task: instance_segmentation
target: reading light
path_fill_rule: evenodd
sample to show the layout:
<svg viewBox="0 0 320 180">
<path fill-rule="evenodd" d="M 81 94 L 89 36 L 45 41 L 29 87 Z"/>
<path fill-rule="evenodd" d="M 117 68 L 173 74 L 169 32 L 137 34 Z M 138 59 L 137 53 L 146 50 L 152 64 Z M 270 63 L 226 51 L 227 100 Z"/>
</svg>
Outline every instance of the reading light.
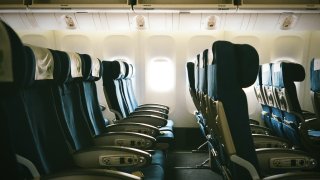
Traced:
<svg viewBox="0 0 320 180">
<path fill-rule="evenodd" d="M 295 25 L 297 20 L 297 16 L 296 16 L 292 14 L 288 14 L 288 15 L 284 17 L 281 24 L 280 29 L 285 30 L 292 29 Z"/>
<path fill-rule="evenodd" d="M 63 18 L 67 28 L 70 29 L 76 29 L 76 25 L 74 20 L 71 16 L 67 15 L 64 15 Z"/>
<path fill-rule="evenodd" d="M 146 28 L 145 25 L 145 17 L 141 15 L 138 15 L 134 17 L 136 28 L 137 29 L 142 30 Z"/>
<path fill-rule="evenodd" d="M 218 18 L 216 16 L 212 15 L 213 16 L 208 16 L 206 19 L 206 23 L 205 28 L 208 30 L 213 30 L 217 28 L 217 20 Z"/>
</svg>

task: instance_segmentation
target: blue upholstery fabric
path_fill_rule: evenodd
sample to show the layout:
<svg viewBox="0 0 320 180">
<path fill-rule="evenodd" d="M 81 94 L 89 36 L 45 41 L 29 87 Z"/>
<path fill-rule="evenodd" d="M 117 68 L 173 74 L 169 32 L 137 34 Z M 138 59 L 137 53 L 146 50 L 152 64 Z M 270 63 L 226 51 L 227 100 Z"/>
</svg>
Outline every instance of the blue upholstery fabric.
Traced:
<svg viewBox="0 0 320 180">
<path fill-rule="evenodd" d="M 315 60 L 314 58 L 311 62 L 310 67 L 310 71 L 311 91 L 311 97 L 315 114 L 316 114 L 318 119 L 320 119 L 320 70 L 316 69 L 315 68 L 314 66 Z"/>
<path fill-rule="evenodd" d="M 65 137 L 60 128 L 58 121 L 56 121 L 57 117 L 55 106 L 52 95 L 51 94 L 54 81 L 50 80 L 39 80 L 35 81 L 33 78 L 33 83 L 27 88 L 18 88 L 20 89 L 18 93 L 6 98 L 5 107 L 5 111 L 7 112 L 10 124 L 8 125 L 11 127 L 14 146 L 16 153 L 28 159 L 34 163 L 41 175 L 42 174 L 46 174 L 58 171 L 69 169 L 74 167 L 68 146 L 65 141 Z M 35 57 L 29 47 L 26 47 L 27 56 L 24 61 L 27 65 L 23 68 L 29 67 L 28 73 L 35 74 Z M 59 66 L 57 62 L 54 67 L 55 70 L 59 70 Z M 19 61 L 23 61 L 25 59 L 19 59 Z"/>
<path fill-rule="evenodd" d="M 105 61 L 103 61 L 103 70 L 104 68 L 103 75 L 103 85 L 105 90 L 105 94 L 106 98 L 109 108 L 114 110 L 120 113 L 123 117 L 118 117 L 117 113 L 116 115 L 118 119 L 120 119 L 124 118 L 129 113 L 125 111 L 124 104 L 122 101 L 118 101 L 118 99 L 121 99 L 121 96 L 118 84 L 114 82 L 114 79 L 119 77 L 120 69 L 119 65 L 115 62 Z M 112 71 L 118 71 L 118 74 L 117 74 Z"/>
<path fill-rule="evenodd" d="M 310 64 L 310 75 L 311 87 L 311 91 L 316 92 L 320 92 L 320 70 L 315 70 L 314 63 L 315 63 L 315 59 L 312 59 L 311 63 Z"/>
<path fill-rule="evenodd" d="M 224 41 L 218 41 L 213 44 L 213 48 L 214 59 L 216 66 L 213 70 L 212 75 L 215 79 L 214 84 L 217 90 L 213 92 L 215 98 L 223 103 L 224 108 L 233 140 L 237 153 L 237 155 L 250 162 L 254 166 L 259 169 L 258 161 L 256 156 L 249 124 L 248 110 L 246 96 L 242 88 L 247 87 L 254 83 L 257 76 L 259 65 L 259 59 L 258 54 L 254 48 L 248 45 L 237 45 Z M 234 164 L 231 164 L 230 168 L 233 179 L 250 179 L 249 173 L 244 169 Z"/>
<path fill-rule="evenodd" d="M 298 127 L 301 121 L 300 117 L 296 115 L 298 114 L 302 115 L 302 111 L 298 98 L 296 88 L 294 82 L 303 81 L 305 77 L 305 72 L 303 66 L 299 64 L 287 62 L 278 62 L 273 65 L 273 74 L 272 72 L 273 84 L 275 90 L 280 90 L 285 87 L 285 92 L 287 100 L 282 99 L 285 98 L 281 95 L 277 94 L 278 103 L 278 108 L 282 108 L 283 116 L 282 122 L 283 126 L 283 132 L 286 137 L 295 145 L 300 146 L 301 144 L 299 136 L 299 131 Z M 284 101 L 286 101 L 287 105 L 280 107 Z"/>
</svg>

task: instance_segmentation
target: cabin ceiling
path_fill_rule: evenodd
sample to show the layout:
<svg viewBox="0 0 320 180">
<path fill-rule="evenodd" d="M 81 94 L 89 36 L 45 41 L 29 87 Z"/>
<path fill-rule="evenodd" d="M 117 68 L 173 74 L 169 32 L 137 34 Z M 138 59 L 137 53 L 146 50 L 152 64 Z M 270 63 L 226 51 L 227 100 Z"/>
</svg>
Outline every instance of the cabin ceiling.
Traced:
<svg viewBox="0 0 320 180">
<path fill-rule="evenodd" d="M 280 27 L 283 20 L 287 15 L 287 13 L 137 13 L 145 17 L 145 30 L 158 31 L 197 31 L 206 30 L 207 18 L 210 16 L 214 16 L 216 20 L 216 24 L 214 30 L 237 31 L 281 31 Z M 81 13 L 74 12 L 58 13 L 0 13 L 0 18 L 11 26 L 16 30 L 67 30 L 69 29 L 65 23 L 64 18 L 66 15 L 74 20 L 75 26 L 73 30 L 86 31 L 136 31 L 135 19 L 136 13 Z M 320 14 L 295 13 L 296 21 L 294 26 L 290 30 L 305 31 L 320 30 Z"/>
<path fill-rule="evenodd" d="M 261 0 L 257 1 L 253 0 L 150 0 L 137 0 L 134 7 L 130 6 L 130 0 L 23 0 L 1 0 L 0 5 L 0 18 L 17 30 L 64 30 L 71 29 L 75 31 L 137 31 L 136 15 L 142 15 L 144 18 L 144 25 L 141 29 L 155 31 L 198 31 L 211 29 L 212 30 L 237 31 L 277 31 L 283 30 L 282 26 L 284 22 L 288 17 L 292 24 L 285 30 L 294 31 L 307 31 L 320 30 L 320 0 Z M 71 28 L 66 25 L 66 17 L 73 20 L 74 26 Z M 212 28 L 208 28 L 209 18 L 214 25 Z"/>
</svg>

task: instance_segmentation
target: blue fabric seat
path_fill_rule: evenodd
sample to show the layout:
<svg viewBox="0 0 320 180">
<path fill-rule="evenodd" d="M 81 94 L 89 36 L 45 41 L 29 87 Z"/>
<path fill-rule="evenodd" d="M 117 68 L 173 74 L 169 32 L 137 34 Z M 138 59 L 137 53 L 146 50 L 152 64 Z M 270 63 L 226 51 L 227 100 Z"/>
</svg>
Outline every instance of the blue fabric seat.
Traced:
<svg viewBox="0 0 320 180">
<path fill-rule="evenodd" d="M 82 103 L 86 101 L 81 99 L 84 98 L 81 92 L 83 93 L 80 88 L 83 84 L 83 80 L 87 80 L 91 77 L 91 73 L 92 63 L 90 59 L 85 58 L 81 58 L 79 54 L 71 52 L 66 53 L 61 51 L 51 51 L 54 55 L 55 59 L 65 62 L 70 62 L 71 66 L 71 70 L 69 74 L 67 74 L 67 80 L 66 82 L 55 87 L 54 94 L 56 103 L 58 107 L 57 111 L 60 118 L 60 122 L 66 133 L 70 134 L 76 150 L 80 150 L 84 148 L 99 146 L 110 145 L 115 146 L 120 145 L 115 142 L 121 137 L 113 139 L 108 142 L 108 137 L 111 138 L 108 133 L 95 134 L 94 128 L 90 127 L 94 125 L 89 123 L 88 116 L 83 108 L 85 107 Z M 152 165 L 164 166 L 164 155 L 161 150 L 152 151 Z M 135 133 L 130 135 L 142 138 L 146 135 Z M 131 147 L 131 144 L 120 144 L 123 146 L 127 146 Z M 134 148 L 138 148 L 135 143 Z M 63 68 L 68 68 L 68 65 Z"/>
<path fill-rule="evenodd" d="M 115 113 L 117 119 L 116 123 L 135 122 L 144 123 L 152 125 L 158 127 L 162 131 L 168 131 L 166 130 L 172 131 L 173 121 L 165 119 L 165 118 L 153 115 L 131 115 L 126 107 L 126 103 L 122 95 L 121 84 L 120 80 L 125 76 L 125 65 L 120 61 L 103 61 L 103 68 L 104 70 L 102 78 L 103 78 L 104 93 L 109 107 L 111 111 Z"/>
<path fill-rule="evenodd" d="M 6 30 L 10 35 L 9 41 L 12 51 L 12 60 L 10 63 L 6 57 L 4 61 L 9 70 L 12 69 L 11 78 L 12 83 L 1 83 L 1 92 L 6 90 L 6 96 L 1 97 L 1 111 L 7 116 L 7 128 L 12 146 L 11 147 L 18 158 L 18 162 L 24 166 L 20 168 L 9 178 L 20 177 L 17 179 L 29 179 L 38 178 L 49 179 L 53 176 L 60 179 L 67 178 L 80 178 L 86 177 L 100 179 L 104 179 L 108 177 L 113 177 L 117 179 L 140 179 L 139 177 L 116 171 L 100 169 L 79 169 L 72 158 L 74 151 L 70 151 L 69 145 L 66 141 L 64 134 L 57 120 L 56 108 L 51 93 L 53 84 L 64 80 L 56 73 L 62 70 L 59 62 L 54 63 L 50 60 L 50 56 L 42 57 L 37 62 L 35 55 L 29 47 L 24 47 L 16 33 L 8 26 L 1 22 L 0 29 L 4 26 Z M 5 119 L 1 112 L 1 122 Z M 54 77 L 56 81 L 52 80 Z M 0 42 L 5 43 L 6 41 Z"/>
<path fill-rule="evenodd" d="M 287 178 L 294 176 L 286 172 L 296 171 L 298 177 L 300 170 L 310 170 L 317 171 L 318 167 L 314 166 L 304 168 L 300 168 L 294 165 L 287 168 L 270 167 L 273 163 L 274 159 L 281 158 L 296 159 L 292 157 L 306 158 L 312 161 L 317 161 L 314 157 L 305 152 L 290 149 L 272 148 L 255 149 L 253 136 L 250 130 L 250 123 L 248 113 L 248 108 L 246 96 L 242 88 L 248 87 L 253 84 L 257 76 L 259 68 L 259 57 L 257 52 L 252 46 L 245 44 L 235 44 L 225 41 L 216 41 L 213 45 L 214 60 L 212 65 L 208 67 L 208 84 L 210 91 L 208 90 L 209 100 L 212 105 L 208 107 L 216 110 L 208 110 L 212 112 L 216 111 L 217 115 L 215 123 L 217 131 L 215 131 L 216 135 L 216 140 L 221 145 L 217 147 L 213 146 L 214 152 L 219 153 L 216 159 L 220 164 L 223 175 L 231 179 L 260 179 L 264 177 L 281 173 Z M 309 174 L 316 174 L 319 176 L 315 171 Z"/>
</svg>

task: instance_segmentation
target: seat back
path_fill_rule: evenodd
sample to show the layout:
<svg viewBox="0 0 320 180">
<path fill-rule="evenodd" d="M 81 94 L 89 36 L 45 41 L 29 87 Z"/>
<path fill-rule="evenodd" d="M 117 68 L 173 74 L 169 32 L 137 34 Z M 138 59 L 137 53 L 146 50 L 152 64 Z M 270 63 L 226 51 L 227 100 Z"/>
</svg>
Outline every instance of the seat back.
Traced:
<svg viewBox="0 0 320 180">
<path fill-rule="evenodd" d="M 320 60 L 318 59 L 313 59 L 310 64 L 310 74 L 311 88 L 310 94 L 311 92 L 311 97 L 315 114 L 316 114 L 318 119 L 320 119 Z"/>
<path fill-rule="evenodd" d="M 101 61 L 95 58 L 91 57 L 87 54 L 80 54 L 81 59 L 87 59 L 87 61 L 91 61 L 91 65 L 90 63 L 86 63 L 85 65 L 85 69 L 91 69 L 91 71 L 88 79 L 84 80 L 81 82 L 79 82 L 80 93 L 82 102 L 81 103 L 83 106 L 83 111 L 86 115 L 89 124 L 91 124 L 91 130 L 93 134 L 98 135 L 104 133 L 105 131 L 106 126 L 110 124 L 109 120 L 104 118 L 101 110 L 98 98 L 96 83 L 95 82 L 99 80 L 101 78 L 103 69 L 101 65 L 102 65 Z"/>
<path fill-rule="evenodd" d="M 91 63 L 90 59 L 85 59 L 80 57 L 78 53 L 71 52 L 53 51 L 53 52 L 60 61 L 69 61 L 71 68 L 70 72 L 67 76 L 67 81 L 61 84 L 54 86 L 54 90 L 53 92 L 55 100 L 57 107 L 57 113 L 64 133 L 72 137 L 73 138 L 68 141 L 73 142 L 73 146 L 74 150 L 78 150 L 89 147 L 93 146 L 93 133 L 89 130 L 93 129 L 92 124 L 88 123 L 89 121 L 87 117 L 83 108 L 84 107 L 80 89 L 79 84 L 83 83 L 83 80 L 88 80 L 90 76 L 91 70 Z M 90 67 L 86 69 L 86 67 Z"/>
<path fill-rule="evenodd" d="M 269 64 L 264 64 L 266 65 L 261 65 L 260 64 L 257 78 L 254 84 L 254 91 L 259 104 L 260 104 L 262 108 L 261 117 L 262 120 L 266 126 L 270 128 L 271 126 L 270 118 L 271 116 L 271 107 L 269 106 L 269 102 L 266 95 L 268 93 L 264 91 L 266 85 L 271 84 L 267 81 L 270 81 L 271 74 L 269 73 L 267 73 L 270 72 Z M 264 79 L 265 81 L 264 86 L 263 84 L 262 77 L 263 75 L 268 77 Z M 262 70 L 269 71 L 262 74 Z M 264 69 L 262 69 L 262 66 L 264 66 Z"/>
<path fill-rule="evenodd" d="M 281 137 L 285 137 L 283 133 L 282 121 L 283 117 L 281 110 L 277 107 L 275 96 L 273 92 L 273 87 L 274 83 L 272 77 L 273 69 L 273 65 L 272 63 L 262 64 L 262 89 L 265 96 L 266 101 L 266 105 L 270 108 L 265 107 L 263 110 L 263 114 L 262 115 L 265 121 L 267 127 L 268 127 L 272 130 L 274 134 Z"/>
<path fill-rule="evenodd" d="M 288 62 L 278 62 L 273 65 L 273 71 L 272 75 L 274 88 L 274 92 L 276 99 L 277 108 L 281 110 L 283 114 L 283 119 L 282 124 L 283 128 L 283 132 L 288 139 L 295 145 L 300 146 L 299 130 L 298 128 L 303 119 L 301 107 L 298 98 L 296 89 L 295 82 L 299 82 L 304 80 L 305 76 L 305 72 L 303 66 L 299 64 Z"/>
<path fill-rule="evenodd" d="M 6 96 L 11 96 L 15 88 L 12 87 L 19 86 L 17 77 L 18 78 L 22 76 L 19 73 L 25 74 L 25 70 L 21 72 L 16 71 L 19 66 L 15 65 L 20 60 L 23 64 L 26 58 L 24 57 L 23 48 L 22 44 L 17 35 L 11 28 L 7 26 L 4 22 L 0 21 L 0 36 L 1 42 L 0 51 L 2 55 L 0 63 L 0 127 L 0 145 L 2 149 L 0 157 L 1 161 L 1 173 L 3 177 L 9 177 L 13 179 L 20 179 L 27 178 L 19 175 L 18 164 L 16 157 L 16 153 L 14 149 L 9 125 L 9 118 L 7 113 L 4 108 L 6 105 L 4 100 Z M 13 53 L 18 51 L 22 53 Z"/>
<path fill-rule="evenodd" d="M 208 72 L 211 77 L 213 89 L 210 93 L 212 103 L 216 103 L 216 110 L 218 115 L 216 121 L 218 128 L 219 142 L 223 144 L 222 146 L 226 155 L 228 155 L 226 167 L 232 179 L 251 179 L 252 173 L 250 176 L 248 170 L 238 165 L 242 164 L 238 161 L 238 157 L 257 169 L 259 169 L 259 167 L 254 145 L 250 129 L 248 112 L 248 108 L 246 96 L 242 89 L 253 84 L 257 76 L 259 67 L 259 59 L 258 54 L 252 46 L 248 45 L 239 45 L 224 41 L 215 41 L 212 48 L 215 59 L 214 60 L 214 65 L 210 65 Z M 256 171 L 253 175 L 258 175 Z"/>
<path fill-rule="evenodd" d="M 204 116 L 204 120 L 206 121 L 207 120 L 206 105 L 207 87 L 207 73 L 208 55 L 208 49 L 205 49 L 201 55 L 200 58 L 199 63 L 199 90 L 198 90 L 200 105 L 200 111 L 203 116 Z"/>
<path fill-rule="evenodd" d="M 124 64 L 119 61 L 103 61 L 102 64 L 104 70 L 102 75 L 103 81 L 104 94 L 109 108 L 112 112 L 114 112 L 117 118 L 117 119 L 121 119 L 127 117 L 129 114 L 128 110 L 127 110 L 125 102 L 123 101 L 121 92 L 120 87 L 121 89 L 120 84 L 118 80 L 122 78 L 125 74 L 125 68 Z"/>
<path fill-rule="evenodd" d="M 64 135 L 58 122 L 59 117 L 57 116 L 55 103 L 52 94 L 52 88 L 55 83 L 60 83 L 65 80 L 60 76 L 60 72 L 64 71 L 61 67 L 61 62 L 57 61 L 53 61 L 53 57 L 51 53 L 48 49 L 35 47 L 29 45 L 23 48 L 20 41 L 20 45 L 15 47 L 15 54 L 19 54 L 20 58 L 15 62 L 14 66 L 18 66 L 21 71 L 18 75 L 23 77 L 18 81 L 19 86 L 15 86 L 17 92 L 5 98 L 3 107 L 9 119 L 9 125 L 13 139 L 15 152 L 19 155 L 27 159 L 33 163 L 40 174 L 47 174 L 68 169 L 75 168 L 70 154 L 69 144 L 67 144 L 65 138 L 69 138 Z"/>
<path fill-rule="evenodd" d="M 198 112 L 199 110 L 200 112 L 200 103 L 197 101 L 195 85 L 195 72 L 194 70 L 195 66 L 194 62 L 188 62 L 186 66 L 188 78 L 189 86 L 189 91 L 194 104 Z"/>
</svg>

